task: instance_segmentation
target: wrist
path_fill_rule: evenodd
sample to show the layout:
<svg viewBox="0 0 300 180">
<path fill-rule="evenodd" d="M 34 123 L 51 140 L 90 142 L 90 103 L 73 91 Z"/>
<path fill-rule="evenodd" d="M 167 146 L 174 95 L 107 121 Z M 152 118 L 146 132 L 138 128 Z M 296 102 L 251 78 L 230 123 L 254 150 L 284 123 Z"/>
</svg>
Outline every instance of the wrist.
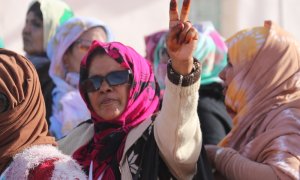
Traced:
<svg viewBox="0 0 300 180">
<path fill-rule="evenodd" d="M 194 58 L 192 57 L 187 61 L 175 61 L 171 60 L 172 69 L 178 73 L 179 74 L 184 76 L 190 74 L 192 72 L 194 65 L 193 60 L 194 62 Z"/>
<path fill-rule="evenodd" d="M 174 70 L 172 64 L 173 63 L 170 59 L 167 66 L 167 74 L 168 78 L 173 84 L 185 87 L 185 86 L 189 86 L 200 80 L 201 70 L 201 66 L 200 62 L 196 59 L 194 57 L 193 64 L 193 65 L 189 74 L 185 75 L 183 75 Z"/>
</svg>

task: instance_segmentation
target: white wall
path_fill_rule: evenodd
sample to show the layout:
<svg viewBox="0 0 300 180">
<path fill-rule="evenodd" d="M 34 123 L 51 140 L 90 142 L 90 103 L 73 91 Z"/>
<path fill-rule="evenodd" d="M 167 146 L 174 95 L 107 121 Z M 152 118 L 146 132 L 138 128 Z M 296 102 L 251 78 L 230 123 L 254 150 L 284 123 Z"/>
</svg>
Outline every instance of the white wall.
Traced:
<svg viewBox="0 0 300 180">
<path fill-rule="evenodd" d="M 299 41 L 300 39 L 300 23 L 298 22 L 300 17 L 300 13 L 299 9 L 300 5 L 300 0 L 220 0 L 222 9 L 221 12 L 221 31 L 225 37 L 229 37 L 239 30 L 255 26 L 262 26 L 265 19 L 266 20 L 271 20 L 275 22 L 288 31 Z"/>
<path fill-rule="evenodd" d="M 130 0 L 126 1 L 120 0 L 65 0 L 73 9 L 76 15 L 85 16 L 94 16 L 105 22 L 109 25 L 114 33 L 116 40 L 131 46 L 144 56 L 145 53 L 144 36 L 159 30 L 168 28 L 168 15 L 169 0 Z M 32 0 L 0 0 L 0 36 L 4 36 L 5 47 L 16 51 L 20 53 L 24 53 L 22 49 L 22 43 L 21 32 L 24 24 L 26 12 L 29 4 Z"/>
<path fill-rule="evenodd" d="M 207 20 L 211 20 L 224 37 L 227 38 L 235 33 L 240 30 L 251 27 L 256 26 L 262 26 L 265 19 L 266 20 L 272 20 L 281 26 L 295 36 L 298 41 L 300 40 L 300 23 L 298 23 L 300 16 L 300 9 L 299 11 L 300 4 L 300 0 L 192 0 L 193 5 L 192 9 L 191 18 L 194 21 Z"/>
</svg>

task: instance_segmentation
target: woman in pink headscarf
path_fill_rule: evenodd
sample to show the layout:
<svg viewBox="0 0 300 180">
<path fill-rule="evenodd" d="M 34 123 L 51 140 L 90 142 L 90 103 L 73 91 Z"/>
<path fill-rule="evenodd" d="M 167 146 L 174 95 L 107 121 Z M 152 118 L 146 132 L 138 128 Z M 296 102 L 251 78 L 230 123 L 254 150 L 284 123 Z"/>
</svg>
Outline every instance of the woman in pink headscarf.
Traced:
<svg viewBox="0 0 300 180">
<path fill-rule="evenodd" d="M 210 160 L 215 167 L 218 173 L 225 179 L 241 179 L 245 180 L 270 179 L 299 179 L 300 165 L 300 80 L 300 57 L 299 44 L 282 29 L 271 22 L 266 22 L 263 27 L 257 27 L 241 31 L 232 37 L 227 41 L 228 49 L 228 66 L 220 73 L 220 77 L 224 80 L 225 88 L 225 102 L 228 111 L 233 119 L 233 128 L 229 134 L 222 140 L 219 147 L 210 145 L 206 146 Z"/>
<path fill-rule="evenodd" d="M 168 66 L 168 76 L 162 109 L 159 113 L 159 88 L 150 65 L 146 60 L 133 49 L 118 42 L 105 43 L 98 41 L 94 42 L 81 64 L 80 79 L 80 92 L 91 113 L 91 120 L 79 126 L 58 142 L 62 151 L 73 156 L 82 167 L 90 178 L 97 179 L 161 179 L 174 177 L 178 179 L 192 179 L 197 172 L 197 162 L 201 148 L 201 133 L 197 111 L 197 106 L 200 72 L 200 63 L 192 57 L 198 37 L 197 31 L 187 20 L 190 4 L 188 0 L 184 1 L 180 19 L 178 14 L 176 1 L 172 0 L 170 10 L 170 30 L 167 40 L 167 46 L 171 60 Z"/>
</svg>

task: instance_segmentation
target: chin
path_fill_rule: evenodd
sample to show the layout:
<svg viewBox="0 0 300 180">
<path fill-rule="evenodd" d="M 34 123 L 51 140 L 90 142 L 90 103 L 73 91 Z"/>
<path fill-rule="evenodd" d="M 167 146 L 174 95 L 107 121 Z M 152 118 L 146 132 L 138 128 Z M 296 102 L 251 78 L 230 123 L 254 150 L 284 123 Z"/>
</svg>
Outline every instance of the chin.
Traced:
<svg viewBox="0 0 300 180">
<path fill-rule="evenodd" d="M 117 112 L 113 111 L 115 112 L 111 112 L 109 113 L 108 111 L 104 111 L 106 112 L 102 113 L 101 112 L 102 116 L 100 114 L 100 118 L 101 116 L 104 120 L 109 121 L 115 120 L 117 118 L 122 114 L 118 111 Z"/>
<path fill-rule="evenodd" d="M 230 107 L 226 106 L 226 109 L 229 116 L 233 119 L 236 115 L 237 113 L 233 111 Z"/>
<path fill-rule="evenodd" d="M 103 119 L 103 120 L 108 121 L 114 120 L 120 116 L 124 110 L 125 109 L 121 107 L 116 105 L 108 105 L 106 106 L 98 106 L 95 110 L 96 114 Z"/>
</svg>

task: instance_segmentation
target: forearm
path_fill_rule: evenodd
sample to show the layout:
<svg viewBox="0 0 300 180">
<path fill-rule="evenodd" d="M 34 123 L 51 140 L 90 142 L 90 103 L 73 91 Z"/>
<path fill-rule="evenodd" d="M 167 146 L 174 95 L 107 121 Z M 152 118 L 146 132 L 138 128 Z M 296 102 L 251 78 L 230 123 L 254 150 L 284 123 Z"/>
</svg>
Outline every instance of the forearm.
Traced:
<svg viewBox="0 0 300 180">
<path fill-rule="evenodd" d="M 196 171 L 196 164 L 201 150 L 202 136 L 197 113 L 198 91 L 200 85 L 199 81 L 190 86 L 184 87 L 177 86 L 166 79 L 166 90 L 164 96 L 162 108 L 161 112 L 158 115 L 154 126 L 155 138 L 163 158 L 165 162 L 173 174 L 179 179 L 190 179 Z"/>
<path fill-rule="evenodd" d="M 215 160 L 215 162 L 216 170 L 228 179 L 233 180 L 241 180 L 239 179 L 247 180 L 268 179 L 276 180 L 277 178 L 276 174 L 275 173 L 269 165 L 255 162 L 244 157 L 234 150 L 229 148 L 224 148 Z"/>
</svg>

